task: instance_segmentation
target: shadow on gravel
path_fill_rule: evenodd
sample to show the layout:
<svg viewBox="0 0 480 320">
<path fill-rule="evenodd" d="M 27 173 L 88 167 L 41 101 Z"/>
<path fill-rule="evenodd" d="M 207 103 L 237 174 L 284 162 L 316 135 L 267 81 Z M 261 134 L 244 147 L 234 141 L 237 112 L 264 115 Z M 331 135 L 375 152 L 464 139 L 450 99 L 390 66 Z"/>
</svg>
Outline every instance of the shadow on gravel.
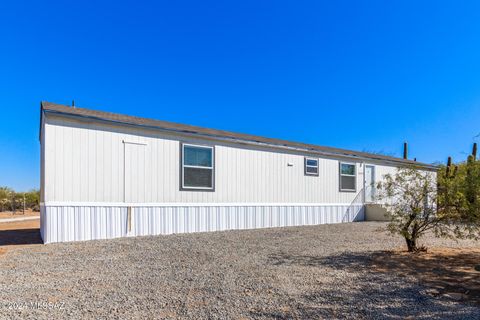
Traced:
<svg viewBox="0 0 480 320">
<path fill-rule="evenodd" d="M 336 275 L 328 281 L 312 286 L 313 290 L 293 299 L 294 305 L 289 312 L 253 312 L 252 316 L 262 318 L 290 319 L 295 318 L 348 318 L 367 319 L 371 318 L 392 319 L 409 317 L 418 318 L 441 319 L 448 318 L 452 319 L 479 318 L 480 274 L 474 267 L 480 260 L 480 252 L 465 252 L 465 250 L 455 250 L 458 252 L 446 254 L 443 252 L 420 255 L 410 255 L 403 252 L 391 252 L 387 251 L 356 253 L 346 253 L 325 257 L 302 255 L 276 254 L 269 256 L 269 263 L 274 266 L 292 268 L 292 273 L 308 272 L 308 268 L 316 268 L 311 272 L 324 273 L 326 278 L 331 274 Z M 296 271 L 295 266 L 308 267 Z"/>
<path fill-rule="evenodd" d="M 38 228 L 34 228 L 30 229 L 22 229 L 4 230 L 0 230 L 0 246 L 24 245 L 37 244 L 41 244 L 43 243 L 41 239 L 40 232 Z"/>
<path fill-rule="evenodd" d="M 324 257 L 320 256 L 297 255 L 279 254 L 269 256 L 271 264 L 278 266 L 284 265 L 293 266 L 312 266 L 323 267 L 328 266 L 338 268 L 349 268 L 364 267 L 371 259 L 371 254 L 365 253 L 343 253 L 345 254 Z"/>
<path fill-rule="evenodd" d="M 372 255 L 372 267 L 379 272 L 393 272 L 402 276 L 412 276 L 416 278 L 424 285 L 431 289 L 429 292 L 433 295 L 447 295 L 459 301 L 469 301 L 475 303 L 480 307 L 480 271 L 476 269 L 480 263 L 480 249 L 473 248 L 469 249 L 460 249 L 436 248 L 427 253 L 413 254 L 398 251 L 390 252 L 377 252 Z"/>
</svg>

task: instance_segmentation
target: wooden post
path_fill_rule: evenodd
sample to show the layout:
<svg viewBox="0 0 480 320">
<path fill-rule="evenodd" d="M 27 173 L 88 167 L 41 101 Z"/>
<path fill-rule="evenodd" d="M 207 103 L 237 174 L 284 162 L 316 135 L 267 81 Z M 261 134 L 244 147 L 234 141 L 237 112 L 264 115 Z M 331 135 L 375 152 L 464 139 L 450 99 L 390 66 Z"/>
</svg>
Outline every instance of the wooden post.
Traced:
<svg viewBox="0 0 480 320">
<path fill-rule="evenodd" d="M 477 143 L 474 143 L 473 145 L 472 154 L 474 162 L 476 160 L 477 152 Z"/>
<path fill-rule="evenodd" d="M 128 226 L 128 230 L 126 231 L 131 232 L 132 226 L 132 207 L 129 206 L 127 209 L 127 214 Z"/>
<path fill-rule="evenodd" d="M 408 146 L 407 142 L 404 142 L 403 155 L 403 159 L 407 159 L 408 157 Z"/>
<path fill-rule="evenodd" d="M 26 206 L 25 201 L 25 193 L 23 193 L 23 215 L 25 215 L 25 204 Z"/>
</svg>

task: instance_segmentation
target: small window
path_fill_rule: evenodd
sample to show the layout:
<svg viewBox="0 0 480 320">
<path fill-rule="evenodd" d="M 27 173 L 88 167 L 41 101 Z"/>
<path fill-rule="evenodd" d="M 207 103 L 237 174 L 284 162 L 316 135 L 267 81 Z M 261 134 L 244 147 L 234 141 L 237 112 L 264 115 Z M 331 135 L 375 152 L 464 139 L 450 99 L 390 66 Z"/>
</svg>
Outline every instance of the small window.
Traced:
<svg viewBox="0 0 480 320">
<path fill-rule="evenodd" d="M 355 192 L 356 190 L 356 166 L 355 164 L 345 163 L 340 162 L 340 191 L 348 191 Z"/>
<path fill-rule="evenodd" d="M 207 190 L 214 190 L 214 148 L 209 146 L 202 146 L 186 144 L 182 144 L 182 181 L 181 179 L 182 189 Z"/>
<path fill-rule="evenodd" d="M 318 176 L 318 159 L 314 158 L 305 158 L 305 175 L 309 175 Z"/>
</svg>

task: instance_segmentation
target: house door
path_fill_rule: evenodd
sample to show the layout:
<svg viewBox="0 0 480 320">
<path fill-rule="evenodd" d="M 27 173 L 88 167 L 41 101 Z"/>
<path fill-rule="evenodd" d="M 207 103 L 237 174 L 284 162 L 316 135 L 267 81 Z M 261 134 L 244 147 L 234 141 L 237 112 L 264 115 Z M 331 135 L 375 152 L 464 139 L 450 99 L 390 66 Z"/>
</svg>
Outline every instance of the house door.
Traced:
<svg viewBox="0 0 480 320">
<path fill-rule="evenodd" d="M 138 203 L 145 202 L 146 198 L 145 196 L 146 192 L 146 144 L 124 142 L 124 202 L 129 203 Z"/>
<path fill-rule="evenodd" d="M 365 168 L 365 202 L 372 202 L 374 201 L 375 193 L 375 167 L 371 165 L 366 165 Z"/>
</svg>

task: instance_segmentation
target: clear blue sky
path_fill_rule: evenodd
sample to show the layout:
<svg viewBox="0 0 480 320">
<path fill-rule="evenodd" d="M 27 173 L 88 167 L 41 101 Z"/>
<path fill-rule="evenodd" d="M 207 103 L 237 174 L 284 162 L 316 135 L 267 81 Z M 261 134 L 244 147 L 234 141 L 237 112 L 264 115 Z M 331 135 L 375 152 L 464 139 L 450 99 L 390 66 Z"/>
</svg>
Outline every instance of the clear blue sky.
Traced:
<svg viewBox="0 0 480 320">
<path fill-rule="evenodd" d="M 0 6 L 0 184 L 23 190 L 39 186 L 39 102 L 43 100 L 68 104 L 74 99 L 79 106 L 285 139 L 366 151 L 379 151 L 400 156 L 404 139 L 410 143 L 411 156 L 425 162 L 444 161 L 449 154 L 456 159 L 464 159 L 480 131 L 480 3 L 463 1 L 241 1 L 114 1 L 110 2 L 94 1 L 1 1 Z"/>
</svg>

